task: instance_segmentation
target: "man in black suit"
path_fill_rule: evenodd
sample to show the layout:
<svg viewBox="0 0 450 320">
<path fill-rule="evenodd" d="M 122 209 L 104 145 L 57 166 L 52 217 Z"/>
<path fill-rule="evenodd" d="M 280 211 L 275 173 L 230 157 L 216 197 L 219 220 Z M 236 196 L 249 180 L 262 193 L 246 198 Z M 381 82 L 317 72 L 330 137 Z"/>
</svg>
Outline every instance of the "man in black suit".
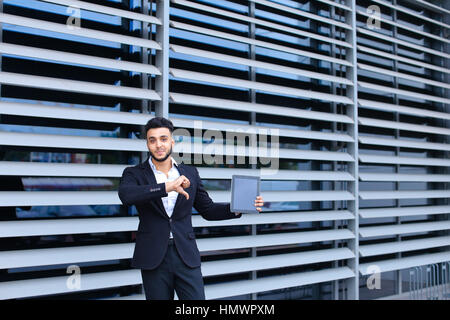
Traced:
<svg viewBox="0 0 450 320">
<path fill-rule="evenodd" d="M 200 267 L 200 255 L 195 239 L 191 218 L 193 206 L 206 220 L 221 220 L 239 218 L 242 214 L 230 212 L 230 203 L 224 204 L 214 203 L 204 188 L 197 169 L 193 166 L 179 164 L 170 156 L 175 143 L 172 135 L 174 128 L 170 120 L 161 117 L 157 117 L 150 120 L 145 127 L 147 146 L 151 156 L 142 163 L 136 166 L 126 168 L 123 173 L 119 188 L 119 196 L 124 205 L 135 205 L 139 214 L 139 223 L 134 253 L 132 261 L 132 266 L 141 270 L 146 299 L 174 299 L 174 289 L 180 299 L 199 300 L 205 299 L 203 280 Z M 260 212 L 263 205 L 263 198 L 259 195 L 255 200 L 255 207 Z"/>
</svg>

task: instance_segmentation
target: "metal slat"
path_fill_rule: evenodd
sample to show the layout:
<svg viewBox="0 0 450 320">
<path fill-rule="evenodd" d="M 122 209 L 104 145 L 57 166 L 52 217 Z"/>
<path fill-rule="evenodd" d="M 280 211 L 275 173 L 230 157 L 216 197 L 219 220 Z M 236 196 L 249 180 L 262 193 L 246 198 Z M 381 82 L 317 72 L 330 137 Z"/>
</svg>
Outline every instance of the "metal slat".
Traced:
<svg viewBox="0 0 450 320">
<path fill-rule="evenodd" d="M 0 132 L 0 140 L 1 144 L 13 146 L 28 146 L 54 148 L 77 149 L 100 150 L 135 151 L 148 152 L 145 140 L 141 139 L 111 138 L 61 135 L 47 134 L 24 133 L 20 132 Z"/>
<path fill-rule="evenodd" d="M 344 60 L 338 59 L 332 57 L 314 53 L 307 51 L 302 50 L 280 45 L 268 42 L 230 34 L 209 29 L 195 26 L 187 24 L 174 21 L 170 21 L 170 25 L 174 28 L 207 35 L 248 44 L 284 52 L 298 55 L 315 59 L 326 61 L 343 65 L 348 66 L 352 66 L 352 64 Z"/>
<path fill-rule="evenodd" d="M 251 214 L 245 214 L 239 219 L 215 221 L 209 221 L 204 219 L 199 215 L 193 215 L 192 218 L 193 227 L 211 227 L 222 226 L 239 225 L 262 224 L 294 223 L 318 221 L 354 220 L 353 214 L 346 210 L 331 210 L 329 211 L 310 211 L 288 212 L 267 213 Z"/>
<path fill-rule="evenodd" d="M 68 6 L 75 7 L 86 10 L 105 14 L 139 21 L 159 25 L 161 25 L 161 21 L 156 17 L 130 11 L 119 9 L 114 8 L 107 6 L 100 5 L 89 3 L 84 1 L 70 0 L 41 0 L 43 1 L 56 4 Z"/>
<path fill-rule="evenodd" d="M 228 110 L 254 112 L 275 115 L 283 115 L 287 117 L 291 117 L 316 120 L 327 121 L 332 122 L 353 123 L 353 121 L 350 117 L 343 115 L 320 112 L 284 107 L 280 106 L 246 102 L 244 101 L 237 101 L 225 99 L 221 99 L 178 93 L 171 92 L 170 95 L 172 103 L 206 107 L 224 109 Z"/>
<path fill-rule="evenodd" d="M 186 79 L 211 83 L 230 86 L 276 93 L 286 95 L 301 97 L 345 103 L 346 104 L 353 104 L 352 100 L 344 96 L 341 96 L 307 90 L 299 89 L 271 84 L 239 79 L 220 76 L 196 72 L 171 68 L 170 73 L 176 78 Z"/>
<path fill-rule="evenodd" d="M 419 266 L 426 265 L 448 261 L 450 260 L 450 252 L 443 252 L 441 253 L 434 253 L 426 254 L 404 258 L 376 261 L 369 263 L 360 264 L 359 268 L 361 275 L 367 275 L 371 274 L 370 269 L 371 271 L 371 266 L 375 265 L 379 268 L 381 272 L 385 272 L 405 269 L 414 267 Z"/>
<path fill-rule="evenodd" d="M 118 205 L 122 204 L 116 191 L 0 191 L 0 206 L 32 206 L 73 205 Z M 260 193 L 266 202 L 282 202 L 289 201 L 293 202 L 316 201 L 329 201 L 350 200 L 354 199 L 353 195 L 347 191 L 266 191 Z M 230 191 L 207 191 L 214 202 L 230 202 Z"/>
<path fill-rule="evenodd" d="M 0 161 L 0 175 L 27 176 L 37 176 L 60 177 L 121 177 L 124 169 L 129 166 L 125 165 L 98 164 L 80 163 L 55 163 L 33 162 L 4 161 Z"/>
<path fill-rule="evenodd" d="M 273 276 L 251 280 L 231 281 L 231 282 L 216 284 L 212 284 L 205 287 L 205 294 L 207 299 L 215 299 L 235 296 L 278 289 L 301 286 L 317 283 L 340 280 L 354 277 L 354 273 L 349 267 L 340 267 L 342 268 L 337 268 L 291 274 L 287 275 Z"/>
<path fill-rule="evenodd" d="M 450 144 L 439 143 L 425 142 L 415 141 L 411 140 L 397 139 L 379 138 L 368 136 L 364 136 L 360 135 L 358 139 L 361 144 L 365 144 L 387 146 L 392 146 L 410 148 L 414 148 L 432 150 L 446 150 L 450 151 Z M 393 126 L 390 128 L 397 128 L 401 130 L 401 125 L 397 126 Z"/>
<path fill-rule="evenodd" d="M 156 67 L 152 65 L 119 60 L 98 57 L 59 51 L 38 48 L 5 43 L 0 43 L 0 53 L 30 58 L 41 59 L 63 63 L 67 63 L 92 67 L 121 70 L 158 75 L 162 74 Z"/>
<path fill-rule="evenodd" d="M 25 237 L 51 235 L 76 234 L 114 232 L 119 232 L 136 231 L 139 223 L 138 217 L 91 217 L 89 218 L 74 218 L 69 220 L 63 219 L 28 220 L 14 221 L 0 221 L 0 238 L 17 237 Z"/>
<path fill-rule="evenodd" d="M 203 179 L 231 179 L 233 174 L 250 175 L 259 176 L 263 180 L 282 180 L 309 181 L 313 180 L 316 181 L 354 181 L 353 177 L 349 172 L 329 171 L 317 171 L 295 170 L 279 170 L 275 173 L 270 175 L 263 175 L 264 172 L 259 169 L 240 169 L 232 168 L 228 169 L 220 168 L 197 167 L 198 171 Z"/>
<path fill-rule="evenodd" d="M 62 219 L 29 220 L 17 221 L 4 221 L 0 222 L 0 238 L 15 237 L 37 236 L 42 235 L 78 234 L 87 233 L 116 232 L 137 231 L 139 222 L 137 217 L 92 217 L 88 218 L 76 218 L 68 220 Z M 293 223 L 320 221 L 353 220 L 354 216 L 348 210 L 331 210 L 329 211 L 311 211 L 246 214 L 239 219 L 212 221 L 205 220 L 198 214 L 192 215 L 192 227 L 238 226 L 236 225 Z"/>
<path fill-rule="evenodd" d="M 81 205 L 119 205 L 121 202 L 116 191 L 0 191 L 0 206 L 48 206 Z"/>
<path fill-rule="evenodd" d="M 63 119 L 83 121 L 103 122 L 108 123 L 115 123 L 135 125 L 145 125 L 148 121 L 155 116 L 148 114 L 103 110 L 87 109 L 75 107 L 51 106 L 40 104 L 25 103 L 0 101 L 0 114 L 4 114 L 31 117 L 38 117 L 58 119 Z"/>
<path fill-rule="evenodd" d="M 16 25 L 36 29 L 60 33 L 106 41 L 122 43 L 123 44 L 135 46 L 139 46 L 143 48 L 150 49 L 161 50 L 161 47 L 156 41 L 140 38 L 101 31 L 83 28 L 72 29 L 63 24 L 51 22 L 12 15 L 10 14 L 0 13 L 0 22 L 7 24 Z"/>
<path fill-rule="evenodd" d="M 360 191 L 359 195 L 361 199 L 365 200 L 382 199 L 405 199 L 436 198 L 445 198 L 450 197 L 450 190 L 431 190 L 409 191 L 400 191 L 393 190 L 389 191 Z"/>
<path fill-rule="evenodd" d="M 403 164 L 423 166 L 450 166 L 450 160 L 444 159 L 429 158 L 407 157 L 385 156 L 373 155 L 363 154 L 359 154 L 359 158 L 361 162 L 370 163 L 376 163 L 399 164 Z"/>
<path fill-rule="evenodd" d="M 347 79 L 317 72 L 299 69 L 291 67 L 249 59 L 228 55 L 192 48 L 171 44 L 170 48 L 174 52 L 189 55 L 222 61 L 269 70 L 291 74 L 327 81 L 349 85 L 352 85 L 352 81 Z"/>
<path fill-rule="evenodd" d="M 67 247 L 44 249 L 14 250 L 0 252 L 0 269 L 6 269 L 31 267 L 51 265 L 70 264 L 98 261 L 103 261 L 121 259 L 129 259 L 133 256 L 134 243 L 123 243 L 121 244 L 114 244 L 90 246 Z"/>
<path fill-rule="evenodd" d="M 21 280 L 0 282 L 0 299 L 12 299 L 45 295 L 69 293 L 108 288 L 131 285 L 137 285 L 142 284 L 142 278 L 139 270 L 123 270 L 119 271 L 114 271 L 95 273 L 87 273 L 81 275 L 82 279 L 80 289 L 71 289 L 67 286 L 68 276 L 40 278 L 27 280 Z"/>
<path fill-rule="evenodd" d="M 359 251 L 361 256 L 364 257 L 380 255 L 402 252 L 410 251 L 427 249 L 446 246 L 450 246 L 450 236 L 446 236 L 442 237 L 436 237 L 424 239 L 410 240 L 403 240 L 399 242 L 389 242 L 380 244 L 366 245 L 359 245 Z"/>
<path fill-rule="evenodd" d="M 430 110 L 416 108 L 386 103 L 362 99 L 358 99 L 358 103 L 360 107 L 363 107 L 371 109 L 384 111 L 389 112 L 397 112 L 403 114 L 408 114 L 423 117 L 429 117 L 433 118 L 450 120 L 450 114 L 447 113 Z"/>
<path fill-rule="evenodd" d="M 201 267 L 203 277 L 214 276 L 218 275 L 268 269 L 280 268 L 298 265 L 303 265 L 354 258 L 356 256 L 347 248 L 339 248 L 333 249 L 318 250 L 294 253 L 270 255 L 246 258 L 232 259 L 212 261 L 203 262 Z"/>
<path fill-rule="evenodd" d="M 0 72 L 0 83 L 10 85 L 20 86 L 44 89 L 62 91 L 81 93 L 87 94 L 100 95 L 118 97 L 133 99 L 155 100 L 161 100 L 160 96 L 153 90 L 111 85 L 81 81 L 55 78 L 23 74 L 4 72 Z"/>
<path fill-rule="evenodd" d="M 238 236 L 219 238 L 198 239 L 197 244 L 200 251 L 211 251 L 248 248 L 257 247 L 273 246 L 293 244 L 319 242 L 339 240 L 352 239 L 356 236 L 349 230 L 346 229 L 332 230 L 309 231 L 299 232 L 290 232 L 278 234 L 257 235 L 243 236 Z"/>
<path fill-rule="evenodd" d="M 318 0 L 316 1 L 320 2 L 333 6 L 337 8 L 339 8 L 349 11 L 353 10 L 351 8 L 347 6 L 336 2 L 332 0 Z"/>
<path fill-rule="evenodd" d="M 399 174 L 391 173 L 387 174 L 379 173 L 360 173 L 358 178 L 362 181 L 410 181 L 433 182 L 450 182 L 450 175 L 440 174 Z"/>
<path fill-rule="evenodd" d="M 439 206 L 418 206 L 402 207 L 398 207 L 390 208 L 392 207 L 383 208 L 379 208 L 359 209 L 359 215 L 363 218 L 375 218 L 396 217 L 426 215 L 445 214 L 450 213 L 450 206 L 446 205 Z"/>
<path fill-rule="evenodd" d="M 437 127 L 407 123 L 375 119 L 368 118 L 364 117 L 358 117 L 358 122 L 363 125 L 370 126 L 386 128 L 391 128 L 395 127 L 397 129 L 409 131 L 422 132 L 429 133 L 446 135 L 450 135 L 450 129 L 441 127 Z"/>
<path fill-rule="evenodd" d="M 359 232 L 360 236 L 365 238 L 382 236 L 403 234 L 414 233 L 418 233 L 450 229 L 450 221 L 440 221 L 438 222 L 410 223 L 399 225 L 388 225 L 372 227 L 360 227 Z"/>
</svg>

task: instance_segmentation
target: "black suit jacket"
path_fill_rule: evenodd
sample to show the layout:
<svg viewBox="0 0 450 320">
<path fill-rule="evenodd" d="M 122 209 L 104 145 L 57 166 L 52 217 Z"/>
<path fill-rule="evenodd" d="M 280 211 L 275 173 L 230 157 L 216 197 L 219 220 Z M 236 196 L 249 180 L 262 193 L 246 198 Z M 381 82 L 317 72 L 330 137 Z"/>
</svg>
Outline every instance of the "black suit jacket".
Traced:
<svg viewBox="0 0 450 320">
<path fill-rule="evenodd" d="M 119 197 L 124 205 L 135 205 L 139 215 L 139 222 L 134 253 L 132 261 L 132 267 L 143 269 L 154 269 L 161 263 L 167 250 L 170 230 L 172 232 L 176 248 L 184 262 L 191 268 L 200 266 L 200 255 L 196 242 L 191 219 L 193 206 L 206 220 L 221 220 L 241 217 L 231 212 L 229 203 L 225 204 L 214 203 L 204 188 L 197 170 L 194 166 L 179 164 L 177 168 L 180 174 L 186 176 L 190 181 L 190 187 L 184 190 L 189 194 L 189 200 L 179 193 L 174 207 L 172 216 L 169 218 L 164 208 L 161 198 L 167 196 L 164 183 L 158 184 L 148 160 L 134 167 L 128 167 L 124 170 L 119 187 Z"/>
</svg>

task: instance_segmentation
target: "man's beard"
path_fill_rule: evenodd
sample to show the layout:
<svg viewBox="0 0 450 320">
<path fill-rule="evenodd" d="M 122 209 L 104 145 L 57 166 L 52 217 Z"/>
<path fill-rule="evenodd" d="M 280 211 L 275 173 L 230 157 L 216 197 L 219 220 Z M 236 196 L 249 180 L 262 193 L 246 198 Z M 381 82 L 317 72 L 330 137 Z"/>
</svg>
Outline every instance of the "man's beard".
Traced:
<svg viewBox="0 0 450 320">
<path fill-rule="evenodd" d="M 149 151 L 153 159 L 158 162 L 163 162 L 168 159 L 168 158 L 172 153 L 172 146 L 171 146 L 169 151 L 162 159 L 158 159 L 151 151 Z"/>
</svg>

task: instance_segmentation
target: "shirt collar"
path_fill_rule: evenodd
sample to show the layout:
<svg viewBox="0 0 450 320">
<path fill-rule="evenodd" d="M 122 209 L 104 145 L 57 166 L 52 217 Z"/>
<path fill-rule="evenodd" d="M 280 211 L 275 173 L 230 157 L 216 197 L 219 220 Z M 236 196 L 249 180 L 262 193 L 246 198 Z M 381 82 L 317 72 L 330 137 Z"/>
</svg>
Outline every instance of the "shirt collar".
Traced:
<svg viewBox="0 0 450 320">
<path fill-rule="evenodd" d="M 157 170 L 151 159 L 153 158 L 150 155 L 149 157 L 149 161 L 148 159 L 149 164 L 153 171 L 157 171 Z M 170 156 L 172 164 L 172 168 L 171 169 L 178 166 L 178 165 L 174 158 Z"/>
</svg>

